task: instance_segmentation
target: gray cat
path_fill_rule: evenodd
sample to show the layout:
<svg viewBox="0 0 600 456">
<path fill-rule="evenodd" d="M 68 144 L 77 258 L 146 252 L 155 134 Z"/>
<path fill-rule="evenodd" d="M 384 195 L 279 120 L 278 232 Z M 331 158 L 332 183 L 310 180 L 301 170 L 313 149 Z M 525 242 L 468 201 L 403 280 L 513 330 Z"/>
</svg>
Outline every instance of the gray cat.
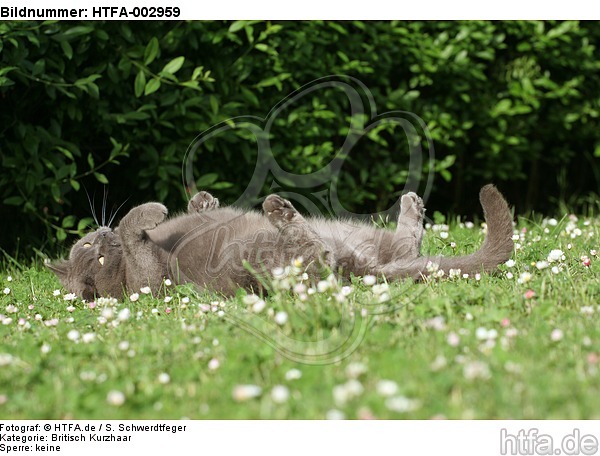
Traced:
<svg viewBox="0 0 600 456">
<path fill-rule="evenodd" d="M 412 192 L 402 196 L 396 232 L 353 221 L 303 217 L 290 202 L 276 195 L 267 196 L 263 204 L 263 213 L 228 207 L 219 208 L 219 200 L 206 192 L 197 193 L 188 204 L 188 213 L 167 220 L 167 208 L 159 203 L 151 202 L 133 208 L 121 221 L 117 228 L 101 227 L 77 241 L 71 250 L 69 258 L 49 265 L 66 289 L 87 300 L 102 296 L 120 297 L 148 285 L 154 293 L 160 292 L 164 279 L 169 278 L 177 283 L 192 282 L 205 289 L 231 295 L 240 287 L 257 291 L 261 289 L 261 276 L 270 274 L 274 268 L 286 266 L 300 256 L 307 273 L 315 280 L 324 270 L 334 270 L 344 277 L 371 275 L 382 276 L 389 280 L 405 278 L 420 279 L 430 274 L 433 265 L 447 273 L 451 269 L 460 269 L 462 273 L 490 272 L 509 258 L 513 250 L 511 213 L 505 200 L 492 184 L 481 188 L 480 198 L 487 224 L 487 235 L 481 248 L 471 255 L 451 257 L 420 257 L 424 209 L 422 199 Z"/>
</svg>

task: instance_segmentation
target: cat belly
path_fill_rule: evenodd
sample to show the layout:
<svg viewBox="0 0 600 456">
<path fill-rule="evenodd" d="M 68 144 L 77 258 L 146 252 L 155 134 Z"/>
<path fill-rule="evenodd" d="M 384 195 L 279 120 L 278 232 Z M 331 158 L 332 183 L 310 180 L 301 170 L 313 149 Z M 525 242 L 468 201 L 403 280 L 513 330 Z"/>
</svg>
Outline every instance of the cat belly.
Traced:
<svg viewBox="0 0 600 456">
<path fill-rule="evenodd" d="M 171 276 L 179 283 L 195 283 L 201 287 L 230 294 L 239 287 L 256 288 L 257 280 L 247 267 L 248 263 L 256 270 L 261 271 L 266 267 L 271 270 L 276 257 L 275 252 L 276 248 L 277 230 L 259 213 L 243 213 L 233 209 L 225 208 L 204 213 L 183 215 L 167 221 L 148 233 L 149 239 L 167 252 L 167 262 Z"/>
<path fill-rule="evenodd" d="M 408 258 L 412 255 L 405 238 L 402 234 L 383 229 L 378 229 L 373 226 L 347 222 L 331 223 L 319 224 L 318 228 L 323 239 L 335 256 L 336 266 L 341 272 L 343 276 L 347 277 L 351 275 L 362 276 L 369 274 L 376 274 L 381 267 L 391 261 Z"/>
</svg>

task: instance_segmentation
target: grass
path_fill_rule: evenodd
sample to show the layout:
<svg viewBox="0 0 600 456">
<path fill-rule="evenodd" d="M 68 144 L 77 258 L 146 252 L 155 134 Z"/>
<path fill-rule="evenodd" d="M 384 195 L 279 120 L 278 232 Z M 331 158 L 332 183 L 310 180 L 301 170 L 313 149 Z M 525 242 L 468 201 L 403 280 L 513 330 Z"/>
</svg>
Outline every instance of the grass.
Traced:
<svg viewBox="0 0 600 456">
<path fill-rule="evenodd" d="M 189 287 L 164 286 L 170 302 L 141 293 L 138 300 L 97 301 L 94 308 L 79 300 L 68 301 L 54 276 L 42 267 L 6 263 L 0 276 L 0 329 L 0 419 L 130 419 L 159 418 L 266 419 L 379 418 L 594 419 L 600 418 L 600 291 L 598 247 L 599 218 L 574 221 L 566 217 L 559 221 L 520 221 L 514 232 L 520 235 L 512 266 L 502 265 L 497 275 L 483 275 L 479 278 L 446 277 L 418 284 L 402 283 L 371 287 L 359 279 L 343 290 L 336 283 L 321 284 L 321 291 L 299 299 L 297 293 L 284 290 L 294 285 L 294 278 L 278 280 L 279 290 L 263 303 L 243 294 L 224 302 L 218 296 L 198 295 Z M 448 228 L 435 226 L 427 230 L 424 246 L 427 251 L 449 255 L 473 251 L 483 239 L 482 230 L 454 223 Z M 561 249 L 565 257 L 544 267 L 551 250 Z M 587 267 L 581 257 L 586 255 L 591 263 Z"/>
</svg>

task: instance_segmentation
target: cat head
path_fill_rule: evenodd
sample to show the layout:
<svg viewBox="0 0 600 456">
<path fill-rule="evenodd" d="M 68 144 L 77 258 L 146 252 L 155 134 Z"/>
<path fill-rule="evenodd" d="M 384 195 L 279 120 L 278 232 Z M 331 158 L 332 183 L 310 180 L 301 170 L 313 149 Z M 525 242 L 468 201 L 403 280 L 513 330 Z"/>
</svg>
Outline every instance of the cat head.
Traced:
<svg viewBox="0 0 600 456">
<path fill-rule="evenodd" d="M 88 301 L 92 301 L 97 297 L 104 296 L 119 297 L 123 295 L 125 280 L 125 272 L 122 247 L 117 227 L 114 231 L 107 227 L 100 227 L 95 231 L 86 235 L 75 243 L 70 252 L 69 259 L 51 263 L 48 266 L 58 277 L 65 289 Z"/>
</svg>

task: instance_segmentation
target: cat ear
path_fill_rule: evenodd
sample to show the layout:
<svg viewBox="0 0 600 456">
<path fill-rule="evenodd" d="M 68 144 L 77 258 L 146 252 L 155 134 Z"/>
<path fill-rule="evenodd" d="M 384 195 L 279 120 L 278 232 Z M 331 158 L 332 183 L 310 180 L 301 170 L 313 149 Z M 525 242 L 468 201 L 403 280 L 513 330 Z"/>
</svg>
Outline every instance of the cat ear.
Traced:
<svg viewBox="0 0 600 456">
<path fill-rule="evenodd" d="M 70 265 L 69 261 L 62 260 L 44 264 L 53 272 L 54 272 L 61 282 L 61 283 L 65 283 L 70 269 Z"/>
</svg>

